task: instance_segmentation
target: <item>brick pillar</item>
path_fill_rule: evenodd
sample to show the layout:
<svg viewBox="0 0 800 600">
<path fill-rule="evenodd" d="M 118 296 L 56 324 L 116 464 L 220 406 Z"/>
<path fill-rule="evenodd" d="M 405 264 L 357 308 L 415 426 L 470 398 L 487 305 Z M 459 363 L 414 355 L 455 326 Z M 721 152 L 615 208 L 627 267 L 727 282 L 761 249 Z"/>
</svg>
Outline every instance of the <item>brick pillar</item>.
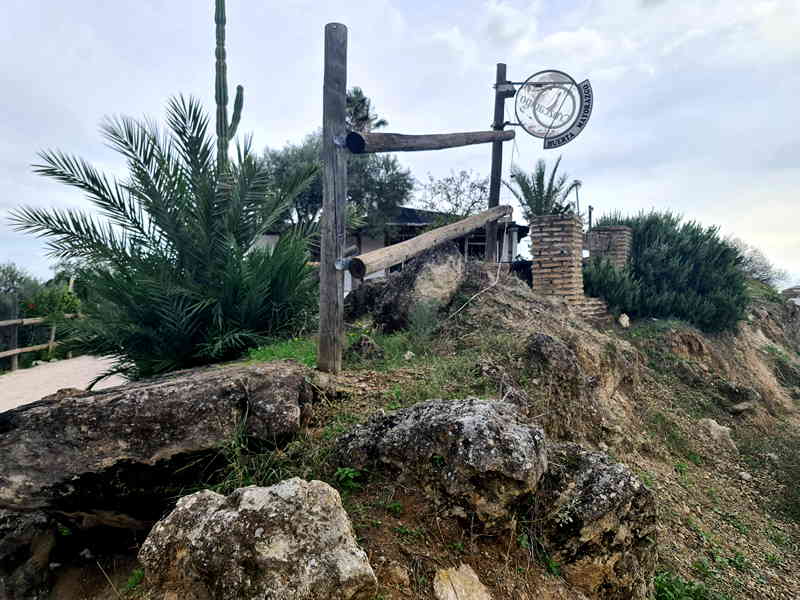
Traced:
<svg viewBox="0 0 800 600">
<path fill-rule="evenodd" d="M 566 299 L 571 302 L 583 301 L 582 257 L 583 237 L 581 218 L 575 215 L 547 215 L 533 218 L 530 228 L 532 264 L 533 291 L 540 294 L 558 296 Z"/>
<path fill-rule="evenodd" d="M 587 233 L 587 246 L 591 258 L 598 256 L 606 258 L 617 268 L 621 269 L 628 265 L 631 250 L 632 236 L 632 229 L 626 226 L 610 226 L 606 227 L 595 227 Z"/>
</svg>

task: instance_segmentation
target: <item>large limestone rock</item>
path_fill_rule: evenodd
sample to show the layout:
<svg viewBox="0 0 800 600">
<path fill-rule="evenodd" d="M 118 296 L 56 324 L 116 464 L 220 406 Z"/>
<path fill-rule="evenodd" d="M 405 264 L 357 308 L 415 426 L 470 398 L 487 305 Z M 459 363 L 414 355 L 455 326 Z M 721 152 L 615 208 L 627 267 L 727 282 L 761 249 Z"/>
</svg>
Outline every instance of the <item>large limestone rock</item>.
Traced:
<svg viewBox="0 0 800 600">
<path fill-rule="evenodd" d="M 336 457 L 341 465 L 367 469 L 391 469 L 403 477 L 422 483 L 431 493 L 475 514 L 486 527 L 498 526 L 510 519 L 509 508 L 521 496 L 535 491 L 538 483 L 547 466 L 544 435 L 541 429 L 524 423 L 515 407 L 507 403 L 469 398 L 455 401 L 432 400 L 373 419 L 337 440 Z"/>
<path fill-rule="evenodd" d="M 48 597 L 50 571 L 48 567 L 50 554 L 55 544 L 55 524 L 47 517 L 41 513 L 18 513 L 0 509 L 0 600 L 43 600 Z"/>
<path fill-rule="evenodd" d="M 298 431 L 303 406 L 312 401 L 312 387 L 307 381 L 308 369 L 289 361 L 260 364 L 223 366 L 185 371 L 154 380 L 126 385 L 101 392 L 46 399 L 0 414 L 0 507 L 15 510 L 42 510 L 67 516 L 84 525 L 104 524 L 123 527 L 147 527 L 164 514 L 181 486 L 196 484 L 200 472 L 222 445 L 241 433 L 269 442 Z"/>
<path fill-rule="evenodd" d="M 718 447 L 726 448 L 731 452 L 738 455 L 738 448 L 731 435 L 731 428 L 721 425 L 711 418 L 704 418 L 697 421 L 702 433 L 705 433 L 712 442 Z"/>
<path fill-rule="evenodd" d="M 465 278 L 465 261 L 455 244 L 450 243 L 433 248 L 404 264 L 402 271 L 390 274 L 385 278 L 366 281 L 347 296 L 345 307 L 345 316 L 349 319 L 355 319 L 365 314 L 371 314 L 375 322 L 388 332 L 406 328 L 415 320 L 420 320 L 422 316 L 415 316 L 415 312 L 425 311 L 433 313 L 450 302 Z"/>
<path fill-rule="evenodd" d="M 180 499 L 174 511 L 154 527 L 140 550 L 139 559 L 145 567 L 148 580 L 158 600 L 210 600 L 220 598 L 256 598 L 264 600 L 372 600 L 377 590 L 377 581 L 365 553 L 358 547 L 352 526 L 342 506 L 338 492 L 323 482 L 293 478 L 267 488 L 253 486 L 239 489 L 227 497 L 205 490 Z"/>
<path fill-rule="evenodd" d="M 598 600 L 644 600 L 650 598 L 657 559 L 656 548 L 656 508 L 654 496 L 625 465 L 615 463 L 605 454 L 587 451 L 574 444 L 562 444 L 551 447 L 548 452 L 550 469 L 540 485 L 532 513 L 533 520 L 544 519 L 539 533 L 551 558 L 557 562 L 566 581 Z"/>
<path fill-rule="evenodd" d="M 492 596 L 479 579 L 477 575 L 470 566 L 462 563 L 458 568 L 441 569 L 437 571 L 433 583 L 435 600 L 492 600 Z"/>
</svg>

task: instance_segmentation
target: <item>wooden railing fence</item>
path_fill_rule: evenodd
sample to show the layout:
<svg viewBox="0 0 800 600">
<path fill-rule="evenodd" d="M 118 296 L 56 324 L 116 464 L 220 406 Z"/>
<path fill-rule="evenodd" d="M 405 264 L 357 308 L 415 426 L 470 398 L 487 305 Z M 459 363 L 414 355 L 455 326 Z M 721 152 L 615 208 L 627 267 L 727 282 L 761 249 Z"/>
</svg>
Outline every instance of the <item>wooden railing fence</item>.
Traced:
<svg viewBox="0 0 800 600">
<path fill-rule="evenodd" d="M 46 343 L 21 348 L 17 347 L 18 339 L 17 331 L 19 327 L 34 325 L 38 325 L 46 323 L 49 319 L 44 317 L 38 317 L 34 318 L 25 318 L 0 321 L 0 328 L 12 328 L 12 335 L 10 336 L 11 348 L 6 350 L 0 351 L 0 358 L 11 358 L 11 364 L 10 369 L 14 371 L 18 369 L 18 357 L 23 354 L 47 349 L 52 352 L 59 343 L 55 341 L 56 327 L 55 323 L 50 326 L 50 334 L 49 341 Z M 80 314 L 64 314 L 62 318 L 69 319 L 78 318 Z"/>
</svg>

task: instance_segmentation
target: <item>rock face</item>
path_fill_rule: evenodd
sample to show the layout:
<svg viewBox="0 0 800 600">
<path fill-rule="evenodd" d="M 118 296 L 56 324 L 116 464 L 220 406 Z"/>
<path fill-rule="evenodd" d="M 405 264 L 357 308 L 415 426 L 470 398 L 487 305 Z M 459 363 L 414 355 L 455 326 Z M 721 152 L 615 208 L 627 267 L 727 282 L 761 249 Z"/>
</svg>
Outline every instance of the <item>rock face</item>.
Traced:
<svg viewBox="0 0 800 600">
<path fill-rule="evenodd" d="M 541 483 L 533 510 L 533 518 L 547 516 L 539 534 L 551 559 L 559 564 L 562 575 L 571 584 L 581 589 L 592 598 L 607 600 L 645 600 L 652 596 L 652 582 L 657 561 L 656 546 L 656 507 L 653 494 L 623 464 L 614 464 L 606 454 L 586 451 L 574 444 L 555 445 L 549 450 L 550 470 Z"/>
<path fill-rule="evenodd" d="M 731 428 L 719 424 L 714 420 L 709 418 L 699 419 L 698 424 L 714 442 L 718 445 L 728 449 L 735 454 L 738 454 L 738 449 L 731 436 Z"/>
<path fill-rule="evenodd" d="M 348 295 L 345 306 L 345 316 L 349 319 L 355 319 L 367 313 L 372 315 L 376 324 L 388 332 L 406 328 L 415 320 L 415 312 L 423 311 L 434 312 L 449 303 L 464 280 L 465 274 L 464 258 L 454 244 L 445 244 L 427 251 L 405 264 L 402 271 L 394 273 L 383 279 L 369 280 Z"/>
<path fill-rule="evenodd" d="M 17 513 L 0 509 L 0 600 L 43 600 L 49 597 L 49 581 L 50 571 L 48 567 L 50 553 L 55 544 L 55 525 L 50 519 L 41 513 Z"/>
<path fill-rule="evenodd" d="M 473 569 L 468 565 L 462 563 L 459 568 L 440 569 L 436 573 L 433 584 L 435 600 L 492 600 L 492 596 L 486 588 L 480 581 Z"/>
<path fill-rule="evenodd" d="M 323 482 L 293 478 L 267 488 L 253 486 L 239 489 L 227 497 L 210 491 L 202 491 L 180 499 L 174 511 L 153 528 L 138 554 L 159 600 L 210 600 L 218 598 L 258 598 L 266 600 L 372 600 L 377 590 L 377 581 L 365 553 L 358 547 L 352 526 L 342 506 L 338 492 Z"/>
<path fill-rule="evenodd" d="M 515 407 L 507 403 L 468 399 L 454 401 L 432 400 L 373 419 L 338 439 L 335 455 L 340 464 L 357 468 L 390 467 L 402 477 L 421 482 L 436 496 L 443 496 L 455 504 L 475 514 L 487 528 L 503 525 L 510 517 L 509 508 L 521 496 L 534 491 L 547 466 L 544 435 L 540 428 L 523 423 Z"/>
<path fill-rule="evenodd" d="M 202 458 L 215 456 L 220 446 L 242 433 L 267 442 L 295 432 L 300 428 L 301 409 L 313 399 L 312 388 L 306 380 L 309 370 L 294 363 L 286 361 L 254 365 L 238 365 L 191 370 L 150 381 L 131 384 L 96 393 L 43 400 L 0 414 L 0 507 L 15 510 L 43 510 L 64 515 L 87 526 L 92 524 L 144 528 L 159 518 L 170 505 L 168 501 L 182 485 L 198 482 L 198 470 L 209 466 Z"/>
</svg>

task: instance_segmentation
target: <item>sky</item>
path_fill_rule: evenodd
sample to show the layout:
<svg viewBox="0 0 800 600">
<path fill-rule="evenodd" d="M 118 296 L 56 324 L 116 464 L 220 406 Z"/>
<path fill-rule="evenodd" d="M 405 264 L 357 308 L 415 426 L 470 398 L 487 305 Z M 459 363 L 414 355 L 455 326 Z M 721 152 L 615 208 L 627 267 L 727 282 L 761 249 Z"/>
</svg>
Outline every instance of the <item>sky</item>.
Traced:
<svg viewBox="0 0 800 600">
<path fill-rule="evenodd" d="M 543 69 L 561 69 L 577 80 L 591 79 L 596 102 L 589 124 L 578 138 L 558 150 L 544 150 L 541 142 L 518 129 L 515 142 L 505 144 L 504 176 L 513 164 L 530 171 L 539 157 L 551 162 L 562 154 L 561 170 L 582 181 L 581 204 L 595 206 L 595 214 L 669 208 L 761 248 L 775 264 L 791 273 L 791 283 L 800 283 L 800 236 L 797 183 L 800 178 L 800 42 L 800 0 L 606 0 L 477 1 L 356 0 L 227 0 L 228 86 L 245 85 L 245 100 L 240 132 L 253 134 L 257 148 L 295 143 L 322 125 L 323 28 L 328 21 L 348 26 L 348 86 L 361 86 L 394 133 L 439 133 L 488 129 L 492 119 L 495 64 L 507 63 L 509 80 L 520 81 Z M 97 128 L 106 115 L 162 118 L 167 99 L 180 93 L 199 97 L 213 110 L 213 0 L 5 0 L 0 28 L 0 262 L 12 261 L 45 279 L 52 263 L 41 240 L 11 230 L 7 211 L 22 205 L 90 210 L 78 191 L 33 174 L 31 166 L 40 150 L 57 149 L 83 157 L 112 174 L 124 175 L 124 161 L 104 145 Z M 418 180 L 465 169 L 488 175 L 491 149 L 486 145 L 398 156 Z M 513 121 L 513 101 L 507 102 L 507 119 Z M 513 202 L 505 190 L 500 202 Z"/>
</svg>

